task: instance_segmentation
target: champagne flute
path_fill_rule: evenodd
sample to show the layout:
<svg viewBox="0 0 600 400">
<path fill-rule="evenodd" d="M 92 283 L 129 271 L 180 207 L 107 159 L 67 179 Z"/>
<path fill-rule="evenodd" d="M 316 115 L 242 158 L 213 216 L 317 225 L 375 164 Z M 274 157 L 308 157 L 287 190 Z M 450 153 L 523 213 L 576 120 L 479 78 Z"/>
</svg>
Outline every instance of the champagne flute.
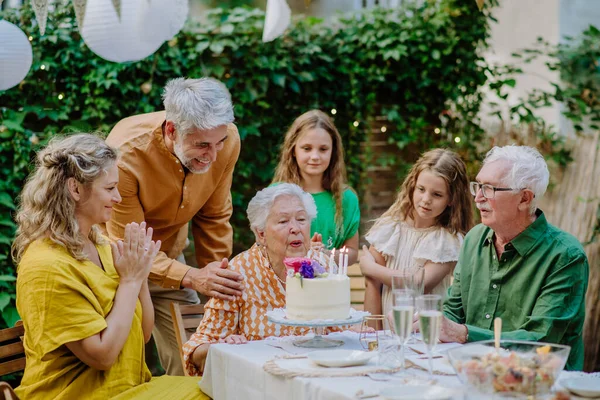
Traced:
<svg viewBox="0 0 600 400">
<path fill-rule="evenodd" d="M 428 359 L 428 370 L 430 379 L 434 379 L 433 378 L 432 352 L 439 339 L 442 320 L 442 313 L 441 311 L 442 299 L 440 295 L 423 295 L 417 297 L 416 301 L 419 314 L 419 322 L 421 334 L 426 347 Z"/>
<path fill-rule="evenodd" d="M 400 366 L 401 370 L 405 370 L 405 348 L 407 343 L 411 336 L 413 322 L 414 306 L 414 291 L 406 289 L 402 289 L 394 291 L 394 301 L 392 311 L 395 332 L 398 337 L 401 346 L 400 351 Z"/>
<path fill-rule="evenodd" d="M 419 296 L 424 294 L 424 274 L 425 270 L 423 266 L 416 265 L 411 267 L 405 268 L 398 270 L 392 278 L 392 296 L 395 296 L 395 292 L 399 290 L 411 290 L 414 292 L 414 296 Z M 416 332 L 413 330 L 408 342 L 406 343 L 416 343 L 417 341 L 415 337 Z"/>
</svg>

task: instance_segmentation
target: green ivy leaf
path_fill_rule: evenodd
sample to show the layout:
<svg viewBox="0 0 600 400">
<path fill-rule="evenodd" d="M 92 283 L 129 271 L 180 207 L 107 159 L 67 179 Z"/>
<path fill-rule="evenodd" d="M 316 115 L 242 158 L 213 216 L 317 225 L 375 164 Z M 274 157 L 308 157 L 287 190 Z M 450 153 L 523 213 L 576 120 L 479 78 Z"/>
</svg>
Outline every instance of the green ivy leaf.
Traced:
<svg viewBox="0 0 600 400">
<path fill-rule="evenodd" d="M 2 205 L 12 210 L 16 210 L 16 207 L 11 197 L 8 193 L 4 192 L 0 192 L 0 205 Z"/>
</svg>

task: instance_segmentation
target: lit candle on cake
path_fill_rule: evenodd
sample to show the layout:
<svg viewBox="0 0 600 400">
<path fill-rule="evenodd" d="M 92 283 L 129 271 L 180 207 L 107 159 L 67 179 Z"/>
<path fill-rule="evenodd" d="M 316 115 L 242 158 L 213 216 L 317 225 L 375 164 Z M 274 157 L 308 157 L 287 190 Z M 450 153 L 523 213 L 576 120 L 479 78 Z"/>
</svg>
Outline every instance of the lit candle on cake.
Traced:
<svg viewBox="0 0 600 400">
<path fill-rule="evenodd" d="M 343 275 L 346 276 L 347 276 L 348 268 L 348 257 L 349 249 L 347 248 L 345 248 L 344 253 L 344 260 L 343 264 L 344 266 L 343 271 Z"/>
<path fill-rule="evenodd" d="M 338 271 L 338 275 L 343 275 L 343 270 L 344 254 L 346 247 L 344 246 L 339 252 Z"/>
<path fill-rule="evenodd" d="M 329 272 L 332 276 L 333 274 L 333 266 L 335 262 L 335 253 L 336 249 L 334 247 L 331 251 L 329 262 Z"/>
</svg>

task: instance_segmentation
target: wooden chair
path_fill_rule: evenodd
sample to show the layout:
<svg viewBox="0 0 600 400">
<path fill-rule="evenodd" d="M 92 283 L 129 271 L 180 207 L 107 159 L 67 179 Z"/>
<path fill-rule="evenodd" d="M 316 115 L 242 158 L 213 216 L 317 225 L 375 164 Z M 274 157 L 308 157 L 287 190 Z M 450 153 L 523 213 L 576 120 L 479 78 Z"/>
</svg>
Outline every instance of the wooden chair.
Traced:
<svg viewBox="0 0 600 400">
<path fill-rule="evenodd" d="M 185 365 L 183 357 L 183 344 L 188 341 L 190 337 L 199 325 L 204 315 L 204 305 L 200 304 L 194 305 L 184 305 L 174 302 L 171 305 L 171 311 L 174 328 L 179 350 L 180 359 L 184 368 L 185 375 L 189 376 L 185 368 Z"/>
<path fill-rule="evenodd" d="M 24 332 L 24 327 L 22 321 L 18 321 L 15 327 L 0 330 L 0 376 L 24 370 L 26 361 L 22 339 Z M 17 400 L 18 398 L 8 383 L 4 382 L 0 382 L 0 399 L 13 400 Z"/>
</svg>

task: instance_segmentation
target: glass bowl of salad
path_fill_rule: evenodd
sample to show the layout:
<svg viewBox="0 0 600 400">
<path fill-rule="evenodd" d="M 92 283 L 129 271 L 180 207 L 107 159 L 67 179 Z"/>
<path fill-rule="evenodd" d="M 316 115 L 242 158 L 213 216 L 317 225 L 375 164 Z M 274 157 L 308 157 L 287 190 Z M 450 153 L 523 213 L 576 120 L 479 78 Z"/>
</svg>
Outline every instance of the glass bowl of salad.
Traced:
<svg viewBox="0 0 600 400">
<path fill-rule="evenodd" d="M 570 352 L 570 346 L 537 342 L 500 340 L 500 349 L 496 349 L 493 340 L 469 343 L 463 346 L 448 350 L 448 357 L 460 380 L 468 387 L 482 394 L 505 394 L 510 397 L 531 396 L 540 396 L 550 393 L 552 387 L 564 367 Z"/>
</svg>

